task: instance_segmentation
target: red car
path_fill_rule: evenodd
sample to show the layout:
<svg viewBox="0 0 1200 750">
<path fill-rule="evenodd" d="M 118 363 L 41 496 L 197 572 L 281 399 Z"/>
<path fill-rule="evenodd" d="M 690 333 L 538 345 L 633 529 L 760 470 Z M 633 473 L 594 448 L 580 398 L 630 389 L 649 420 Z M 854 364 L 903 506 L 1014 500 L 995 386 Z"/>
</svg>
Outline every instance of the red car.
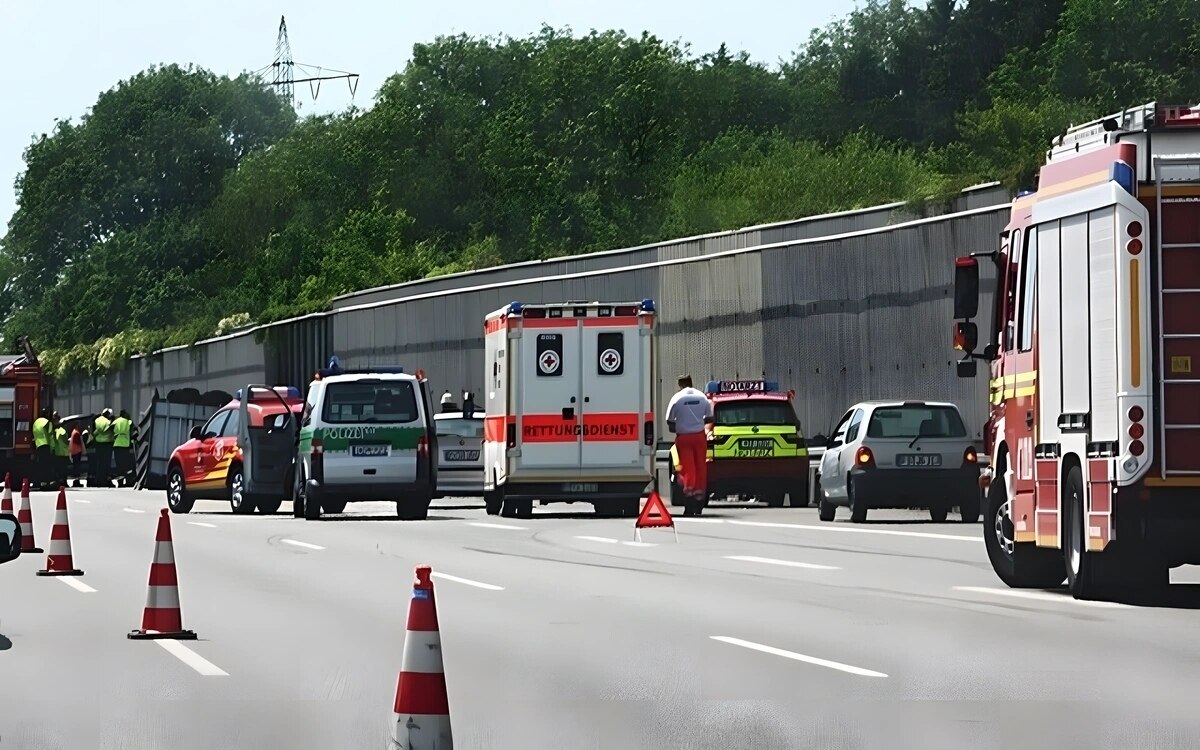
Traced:
<svg viewBox="0 0 1200 750">
<path fill-rule="evenodd" d="M 228 500 L 234 514 L 251 514 L 257 507 L 262 514 L 276 513 L 284 499 L 291 498 L 292 482 L 291 475 L 298 421 L 305 402 L 295 387 L 248 386 L 237 393 L 238 397 L 214 413 L 203 426 L 194 426 L 189 440 L 176 448 L 169 458 L 167 476 L 167 501 L 172 513 L 189 513 L 197 499 Z M 251 393 L 247 403 L 239 399 L 243 392 Z"/>
</svg>

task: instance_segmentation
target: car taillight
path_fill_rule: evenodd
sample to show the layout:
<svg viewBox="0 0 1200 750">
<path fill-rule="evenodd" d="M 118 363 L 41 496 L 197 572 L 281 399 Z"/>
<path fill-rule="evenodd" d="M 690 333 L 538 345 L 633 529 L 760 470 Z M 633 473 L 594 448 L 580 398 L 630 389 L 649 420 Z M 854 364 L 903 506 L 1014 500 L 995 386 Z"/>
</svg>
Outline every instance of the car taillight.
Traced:
<svg viewBox="0 0 1200 750">
<path fill-rule="evenodd" d="M 423 457 L 427 456 L 429 452 L 429 440 L 428 435 L 424 434 L 419 437 L 417 449 L 418 456 Z"/>
<path fill-rule="evenodd" d="M 1136 423 L 1141 422 L 1144 417 L 1144 411 L 1140 406 L 1134 405 L 1128 411 L 1128 416 L 1130 420 Z"/>
<path fill-rule="evenodd" d="M 873 454 L 869 447 L 865 446 L 860 446 L 855 453 L 855 464 L 861 468 L 874 468 L 875 464 Z"/>
<path fill-rule="evenodd" d="M 654 423 L 652 420 L 644 421 L 644 444 L 651 447 L 654 443 Z"/>
<path fill-rule="evenodd" d="M 1132 440 L 1129 446 L 1130 453 L 1135 457 L 1139 457 L 1143 455 L 1145 451 L 1145 446 L 1141 439 L 1145 434 L 1145 429 L 1141 422 L 1144 419 L 1145 413 L 1142 407 L 1135 405 L 1128 408 L 1127 415 L 1132 424 L 1127 428 L 1127 433 Z"/>
<path fill-rule="evenodd" d="M 1144 435 L 1144 428 L 1141 424 L 1135 423 L 1128 428 L 1128 433 L 1131 438 L 1135 440 L 1140 440 Z"/>
<path fill-rule="evenodd" d="M 312 453 L 316 453 L 318 454 L 323 453 L 323 443 L 322 439 L 318 437 L 314 437 L 311 442 L 311 447 Z"/>
<path fill-rule="evenodd" d="M 517 438 L 516 425 L 513 423 L 507 424 L 506 437 L 507 448 L 515 448 L 517 443 Z"/>
<path fill-rule="evenodd" d="M 964 453 L 963 459 L 965 464 L 976 464 L 978 459 L 976 450 L 973 446 L 969 446 Z"/>
<path fill-rule="evenodd" d="M 1134 456 L 1140 457 L 1144 454 L 1145 448 L 1144 444 L 1139 440 L 1135 440 L 1130 443 L 1129 449 L 1131 454 Z"/>
</svg>

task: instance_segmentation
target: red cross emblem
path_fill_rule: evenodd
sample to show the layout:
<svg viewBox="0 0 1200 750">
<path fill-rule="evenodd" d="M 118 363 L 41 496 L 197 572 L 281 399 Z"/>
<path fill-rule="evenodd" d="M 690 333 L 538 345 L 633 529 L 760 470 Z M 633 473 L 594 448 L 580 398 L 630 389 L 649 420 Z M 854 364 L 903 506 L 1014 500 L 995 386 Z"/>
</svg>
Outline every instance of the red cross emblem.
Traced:
<svg viewBox="0 0 1200 750">
<path fill-rule="evenodd" d="M 547 351 L 542 356 L 539 363 L 543 372 L 550 373 L 557 369 L 559 362 L 558 355 L 551 351 Z"/>
<path fill-rule="evenodd" d="M 603 352 L 600 359 L 601 367 L 607 372 L 611 373 L 616 371 L 620 366 L 621 362 L 621 358 L 618 352 L 613 349 L 608 349 Z"/>
</svg>

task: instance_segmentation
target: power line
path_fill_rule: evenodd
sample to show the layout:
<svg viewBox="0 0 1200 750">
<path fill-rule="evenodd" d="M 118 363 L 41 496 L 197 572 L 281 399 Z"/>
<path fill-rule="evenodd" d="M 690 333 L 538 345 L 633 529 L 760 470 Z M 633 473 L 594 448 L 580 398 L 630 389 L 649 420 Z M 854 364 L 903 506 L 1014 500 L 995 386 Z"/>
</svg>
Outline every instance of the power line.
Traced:
<svg viewBox="0 0 1200 750">
<path fill-rule="evenodd" d="M 259 77 L 265 79 L 269 70 L 270 79 L 266 84 L 279 89 L 282 95 L 294 108 L 298 106 L 295 95 L 295 83 L 308 83 L 313 100 L 318 98 L 322 81 L 346 79 L 352 100 L 355 96 L 359 77 L 357 73 L 294 62 L 285 17 L 281 16 L 280 24 L 278 29 L 274 59 L 271 64 L 255 72 Z M 297 71 L 301 75 L 297 79 Z"/>
</svg>

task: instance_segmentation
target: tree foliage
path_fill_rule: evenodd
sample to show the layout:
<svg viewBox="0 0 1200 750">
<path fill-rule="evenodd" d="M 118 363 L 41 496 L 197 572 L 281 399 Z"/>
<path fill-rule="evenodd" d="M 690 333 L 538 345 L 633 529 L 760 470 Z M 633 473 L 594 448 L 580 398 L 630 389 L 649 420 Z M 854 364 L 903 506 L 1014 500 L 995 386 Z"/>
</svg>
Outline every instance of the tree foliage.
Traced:
<svg viewBox="0 0 1200 750">
<path fill-rule="evenodd" d="M 724 47 L 699 55 L 649 35 L 545 29 L 526 38 L 443 37 L 414 47 L 409 64 L 382 84 L 372 108 L 298 120 L 287 104 L 256 82 L 173 65 L 152 68 L 106 91 L 78 121 L 61 121 L 27 147 L 16 212 L 0 242 L 0 268 L 9 280 L 0 301 L 4 339 L 28 333 L 59 372 L 111 367 L 132 353 L 324 308 L 332 297 L 352 290 L 503 263 L 597 250 L 891 201 L 920 199 L 988 178 L 1029 187 L 1050 137 L 1070 123 L 1154 99 L 1186 101 L 1200 91 L 1200 27 L 1195 0 L 930 0 L 921 8 L 901 0 L 868 0 L 847 17 L 812 33 L 790 61 L 774 69 Z"/>
</svg>

